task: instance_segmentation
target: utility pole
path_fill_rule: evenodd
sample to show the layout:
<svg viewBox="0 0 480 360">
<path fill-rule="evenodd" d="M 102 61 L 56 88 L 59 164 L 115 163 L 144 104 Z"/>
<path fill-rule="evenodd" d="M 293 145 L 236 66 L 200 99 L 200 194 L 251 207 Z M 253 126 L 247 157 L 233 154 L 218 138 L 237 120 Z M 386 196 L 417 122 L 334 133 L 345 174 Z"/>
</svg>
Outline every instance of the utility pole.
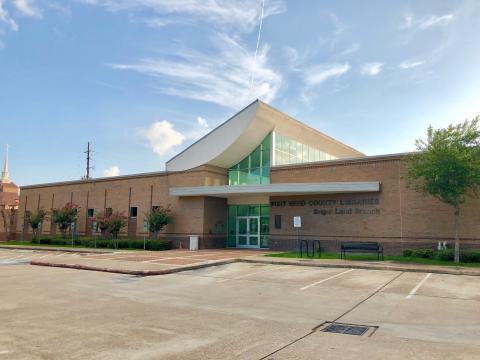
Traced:
<svg viewBox="0 0 480 360">
<path fill-rule="evenodd" d="M 91 170 L 94 168 L 90 165 L 91 161 L 91 150 L 90 143 L 89 141 L 87 145 L 87 149 L 84 153 L 88 156 L 86 156 L 87 163 L 86 164 L 86 174 L 83 179 L 86 180 L 87 180 L 91 179 L 90 174 L 90 170 Z"/>
</svg>

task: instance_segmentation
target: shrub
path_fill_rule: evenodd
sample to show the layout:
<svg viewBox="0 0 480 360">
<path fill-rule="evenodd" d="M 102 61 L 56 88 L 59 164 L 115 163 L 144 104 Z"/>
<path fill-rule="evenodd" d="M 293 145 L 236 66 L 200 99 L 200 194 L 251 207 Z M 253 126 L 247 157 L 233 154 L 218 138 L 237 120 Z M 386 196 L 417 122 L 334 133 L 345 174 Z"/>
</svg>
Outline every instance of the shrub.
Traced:
<svg viewBox="0 0 480 360">
<path fill-rule="evenodd" d="M 414 249 L 416 250 L 412 250 L 412 257 L 420 258 L 433 259 L 435 258 L 435 251 L 431 249 Z"/>
<path fill-rule="evenodd" d="M 405 249 L 403 252 L 403 257 L 412 257 L 413 255 L 413 250 L 409 249 Z"/>
<path fill-rule="evenodd" d="M 403 252 L 403 256 L 406 257 L 433 259 L 444 261 L 454 261 L 455 256 L 454 249 L 437 250 L 427 249 L 405 249 Z M 480 263 L 480 251 L 460 251 L 460 261 L 464 263 Z"/>
<path fill-rule="evenodd" d="M 447 261 L 453 261 L 454 259 L 454 250 L 450 249 L 446 249 L 446 250 L 438 250 L 436 256 L 438 260 Z"/>
<path fill-rule="evenodd" d="M 143 249 L 144 243 L 142 239 L 135 239 L 121 238 L 116 241 L 117 246 L 115 246 L 115 241 L 111 239 L 96 239 L 92 237 L 80 237 L 75 239 L 74 240 L 74 245 L 91 248 L 95 247 L 100 248 L 115 249 L 113 248 L 130 249 Z M 169 250 L 173 248 L 172 242 L 169 240 L 163 240 L 153 239 L 146 241 L 146 249 L 158 251 L 161 250 Z M 71 240 L 62 238 L 50 237 L 47 237 L 40 239 L 40 244 L 44 244 L 62 246 L 67 246 L 71 245 Z M 34 244 L 39 244 L 36 240 Z"/>
<path fill-rule="evenodd" d="M 476 262 L 480 262 L 480 252 L 468 251 L 461 251 L 460 254 L 460 261 L 462 262 L 469 263 Z"/>
</svg>

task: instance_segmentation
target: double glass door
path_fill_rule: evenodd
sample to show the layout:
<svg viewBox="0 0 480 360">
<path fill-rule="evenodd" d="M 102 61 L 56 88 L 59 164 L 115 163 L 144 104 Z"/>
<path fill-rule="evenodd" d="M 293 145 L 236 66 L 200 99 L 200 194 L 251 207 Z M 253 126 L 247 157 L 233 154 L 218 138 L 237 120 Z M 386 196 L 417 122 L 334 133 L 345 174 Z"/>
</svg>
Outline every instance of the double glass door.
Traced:
<svg viewBox="0 0 480 360">
<path fill-rule="evenodd" d="M 241 216 L 237 218 L 237 247 L 256 248 L 260 247 L 260 216 Z"/>
</svg>

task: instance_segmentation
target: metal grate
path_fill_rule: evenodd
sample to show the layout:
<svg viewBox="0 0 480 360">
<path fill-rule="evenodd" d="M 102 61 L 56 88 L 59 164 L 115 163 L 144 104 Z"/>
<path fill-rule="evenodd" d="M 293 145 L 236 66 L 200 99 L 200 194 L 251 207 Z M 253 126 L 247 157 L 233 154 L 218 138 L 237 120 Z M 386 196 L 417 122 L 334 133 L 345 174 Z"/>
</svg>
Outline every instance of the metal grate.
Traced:
<svg viewBox="0 0 480 360">
<path fill-rule="evenodd" d="M 341 324 L 333 323 L 320 330 L 324 332 L 343 334 L 361 336 L 365 334 L 370 328 L 371 327 L 365 326 L 354 325 L 348 324 Z"/>
</svg>

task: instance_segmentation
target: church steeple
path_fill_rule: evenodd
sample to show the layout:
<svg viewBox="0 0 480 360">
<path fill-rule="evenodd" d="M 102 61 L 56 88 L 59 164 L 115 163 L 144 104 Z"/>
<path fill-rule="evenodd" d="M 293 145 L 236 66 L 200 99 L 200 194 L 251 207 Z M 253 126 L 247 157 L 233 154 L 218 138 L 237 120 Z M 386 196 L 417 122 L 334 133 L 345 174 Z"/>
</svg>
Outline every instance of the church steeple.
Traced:
<svg viewBox="0 0 480 360">
<path fill-rule="evenodd" d="M 9 177 L 8 164 L 8 143 L 5 147 L 5 156 L 4 165 L 2 173 L 1 183 L 10 183 Z"/>
</svg>

